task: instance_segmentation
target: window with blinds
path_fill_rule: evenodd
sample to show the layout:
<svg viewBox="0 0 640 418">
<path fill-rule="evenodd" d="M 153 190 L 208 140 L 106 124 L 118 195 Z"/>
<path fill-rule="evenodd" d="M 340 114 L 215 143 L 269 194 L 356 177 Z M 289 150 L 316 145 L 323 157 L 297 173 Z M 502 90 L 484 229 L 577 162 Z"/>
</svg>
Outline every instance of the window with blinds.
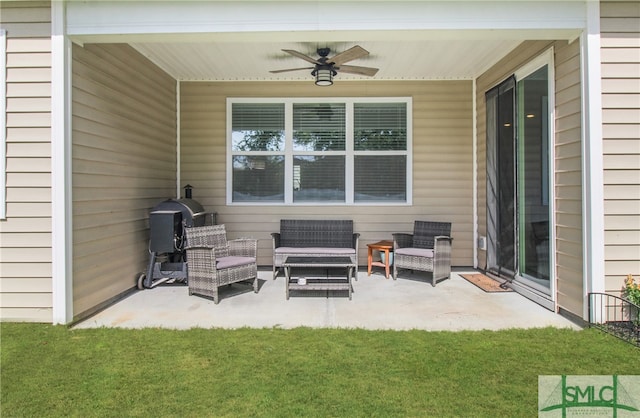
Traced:
<svg viewBox="0 0 640 418">
<path fill-rule="evenodd" d="M 354 147 L 356 151 L 367 150 L 407 150 L 407 114 L 406 103 L 354 103 Z"/>
<path fill-rule="evenodd" d="M 235 151 L 280 151 L 284 150 L 284 105 L 276 103 L 234 103 L 232 109 L 232 149 Z"/>
<path fill-rule="evenodd" d="M 333 204 L 410 204 L 410 188 L 411 98 L 269 99 L 228 99 L 229 149 L 228 203 Z"/>
<path fill-rule="evenodd" d="M 407 198 L 407 103 L 354 103 L 354 202 L 360 202 L 382 201 L 387 202 L 405 202 Z"/>
<path fill-rule="evenodd" d="M 344 151 L 346 148 L 346 131 L 345 104 L 312 104 L 314 103 L 303 104 L 293 103 L 293 147 L 294 151 Z"/>
<path fill-rule="evenodd" d="M 285 158 L 282 153 L 285 147 L 285 108 L 283 103 L 234 103 L 232 106 L 231 151 L 236 154 L 232 156 L 232 202 L 284 202 L 284 190 Z"/>
</svg>

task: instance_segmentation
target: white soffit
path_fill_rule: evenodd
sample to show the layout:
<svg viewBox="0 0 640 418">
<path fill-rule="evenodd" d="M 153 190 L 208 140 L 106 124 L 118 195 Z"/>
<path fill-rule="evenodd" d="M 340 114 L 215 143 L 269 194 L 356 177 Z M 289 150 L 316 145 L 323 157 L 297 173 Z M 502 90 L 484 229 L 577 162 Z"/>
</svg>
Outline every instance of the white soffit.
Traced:
<svg viewBox="0 0 640 418">
<path fill-rule="evenodd" d="M 311 67 L 309 63 L 281 51 L 281 49 L 293 49 L 316 58 L 317 47 L 331 47 L 331 56 L 357 44 L 369 51 L 371 55 L 348 64 L 379 68 L 374 80 L 471 79 L 480 74 L 518 45 L 520 41 L 501 40 L 477 42 L 455 41 L 374 41 L 253 43 L 245 42 L 201 43 L 133 43 L 132 46 L 173 77 L 183 81 L 195 81 L 204 80 L 229 81 L 311 80 L 310 69 L 276 74 L 268 72 L 273 70 Z M 335 80 L 370 79 L 343 73 L 339 73 Z"/>
</svg>

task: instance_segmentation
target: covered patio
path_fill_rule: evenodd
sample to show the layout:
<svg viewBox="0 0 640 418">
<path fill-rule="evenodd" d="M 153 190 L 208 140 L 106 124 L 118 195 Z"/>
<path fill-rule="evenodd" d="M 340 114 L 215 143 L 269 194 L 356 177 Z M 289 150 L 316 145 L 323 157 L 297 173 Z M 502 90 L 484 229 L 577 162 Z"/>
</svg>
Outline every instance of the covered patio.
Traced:
<svg viewBox="0 0 640 418">
<path fill-rule="evenodd" d="M 282 276 L 273 281 L 270 269 L 259 270 L 260 291 L 255 295 L 250 285 L 237 284 L 221 289 L 221 299 L 218 306 L 211 300 L 196 296 L 188 296 L 187 286 L 159 286 L 153 289 L 135 292 L 117 303 L 75 325 L 79 329 L 100 327 L 185 329 L 194 328 L 290 328 L 301 327 L 324 328 L 354 328 L 376 330 L 407 330 L 416 329 L 432 331 L 493 330 L 520 328 L 553 327 L 580 329 L 577 325 L 514 292 L 485 292 L 459 275 L 475 271 L 453 271 L 450 278 L 432 286 L 424 273 L 402 273 L 397 280 L 385 279 L 383 273 L 375 272 L 368 276 L 366 270 L 361 268 L 357 280 L 353 282 L 353 300 L 349 300 L 345 292 L 292 293 L 290 300 L 285 300 L 285 280 Z"/>
<path fill-rule="evenodd" d="M 579 43 L 588 20 L 583 2 L 559 2 L 551 16 L 540 2 L 380 2 L 369 8 L 362 2 L 313 2 L 286 2 L 275 5 L 260 2 L 115 2 L 52 2 L 52 83 L 59 87 L 52 96 L 52 204 L 55 215 L 51 235 L 56 250 L 51 262 L 53 323 L 83 322 L 97 326 L 233 327 L 238 326 L 324 326 L 405 329 L 490 329 L 536 325 L 530 317 L 521 317 L 531 302 L 515 294 L 485 294 L 456 275 L 435 288 L 413 280 L 390 281 L 359 277 L 353 301 L 340 297 L 295 297 L 286 302 L 282 280 L 271 282 L 263 270 L 260 294 L 249 292 L 223 299 L 219 307 L 204 299 L 188 297 L 186 287 L 161 288 L 140 292 L 131 291 L 148 260 L 149 209 L 168 198 L 181 198 L 184 185 L 193 185 L 194 197 L 226 227 L 230 238 L 251 237 L 258 241 L 257 265 L 268 266 L 272 261 L 272 234 L 282 219 L 349 219 L 360 236 L 359 264 L 366 260 L 366 245 L 412 229 L 414 220 L 452 222 L 452 267 L 481 269 L 519 278 L 509 260 L 496 262 L 498 249 L 526 248 L 532 256 L 521 258 L 545 274 L 541 284 L 531 280 L 517 290 L 550 310 L 531 304 L 531 310 L 553 318 L 561 309 L 578 317 L 585 316 L 585 274 L 583 265 L 582 162 L 581 95 L 583 88 L 581 66 L 587 44 Z M 523 80 L 540 67 L 547 71 L 540 91 L 555 100 L 530 118 L 545 130 L 531 158 L 545 178 L 527 183 L 546 195 L 533 199 L 553 234 L 538 257 L 529 235 L 530 220 L 522 214 L 522 235 L 509 234 L 503 247 L 494 240 L 498 229 L 487 207 L 495 207 L 487 162 L 494 158 L 486 144 L 488 117 L 485 94 L 516 74 Z M 309 71 L 279 72 L 300 67 L 300 56 L 315 57 L 318 48 L 328 48 L 337 56 L 356 47 L 370 51 L 352 64 L 379 70 L 373 78 L 341 73 L 330 88 L 318 87 Z M 276 132 L 275 141 L 266 145 L 244 132 Z M 370 130 L 394 133 L 369 140 L 371 145 L 358 145 Z M 379 128 L 377 113 L 400 116 Z M 303 142 L 317 130 L 333 140 Z M 92 314 L 125 295 L 126 299 L 96 315 Z M 514 126 L 491 117 L 491 126 Z M 537 269 L 524 272 L 536 280 Z M 244 142 L 234 140 L 233 134 L 242 134 Z"/>
</svg>

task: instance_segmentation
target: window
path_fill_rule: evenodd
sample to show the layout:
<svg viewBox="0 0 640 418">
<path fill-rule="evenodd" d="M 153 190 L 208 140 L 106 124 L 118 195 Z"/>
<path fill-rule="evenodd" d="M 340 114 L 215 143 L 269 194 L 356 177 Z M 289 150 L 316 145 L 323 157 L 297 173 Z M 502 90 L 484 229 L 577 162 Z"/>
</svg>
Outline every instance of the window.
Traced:
<svg viewBox="0 0 640 418">
<path fill-rule="evenodd" d="M 410 204 L 410 195 L 411 103 L 410 98 L 342 99 L 228 99 L 228 169 L 227 200 L 229 204 L 255 203 L 264 204 Z"/>
<path fill-rule="evenodd" d="M 235 103 L 232 107 L 232 134 L 231 138 L 232 164 L 233 202 L 280 202 L 284 197 L 284 174 L 285 170 L 283 150 L 285 145 L 284 105 L 269 103 L 262 104 L 250 103 Z"/>
<path fill-rule="evenodd" d="M 0 219 L 6 219 L 6 31 L 0 28 L 0 97 L 2 98 L 0 101 Z"/>
<path fill-rule="evenodd" d="M 406 152 L 407 148 L 407 106 L 403 103 L 355 103 L 354 108 L 354 147 L 355 151 L 354 162 L 354 197 L 356 202 L 371 201 L 407 201 L 407 156 Z"/>
</svg>

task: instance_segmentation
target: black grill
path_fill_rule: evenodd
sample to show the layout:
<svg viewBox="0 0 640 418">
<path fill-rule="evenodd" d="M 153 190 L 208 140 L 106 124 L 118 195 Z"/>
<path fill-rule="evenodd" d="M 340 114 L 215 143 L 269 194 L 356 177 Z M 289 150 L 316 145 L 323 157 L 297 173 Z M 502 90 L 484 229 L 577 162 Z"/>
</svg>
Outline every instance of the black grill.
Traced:
<svg viewBox="0 0 640 418">
<path fill-rule="evenodd" d="M 162 202 L 157 205 L 151 210 L 149 218 L 150 236 L 149 251 L 159 253 L 171 253 L 178 252 L 182 253 L 184 232 L 183 226 L 189 227 L 194 226 L 203 226 L 207 220 L 207 214 L 201 204 L 194 200 L 184 198 L 176 200 L 169 199 Z"/>
<path fill-rule="evenodd" d="M 186 198 L 176 199 L 168 199 L 158 204 L 151 209 L 149 216 L 149 248 L 150 258 L 147 273 L 141 273 L 138 277 L 137 284 L 139 289 L 150 288 L 163 283 L 186 283 L 187 277 L 186 255 L 184 249 L 184 227 L 211 225 L 216 223 L 215 213 L 206 212 L 201 204 L 191 198 L 190 186 L 186 186 Z"/>
</svg>

